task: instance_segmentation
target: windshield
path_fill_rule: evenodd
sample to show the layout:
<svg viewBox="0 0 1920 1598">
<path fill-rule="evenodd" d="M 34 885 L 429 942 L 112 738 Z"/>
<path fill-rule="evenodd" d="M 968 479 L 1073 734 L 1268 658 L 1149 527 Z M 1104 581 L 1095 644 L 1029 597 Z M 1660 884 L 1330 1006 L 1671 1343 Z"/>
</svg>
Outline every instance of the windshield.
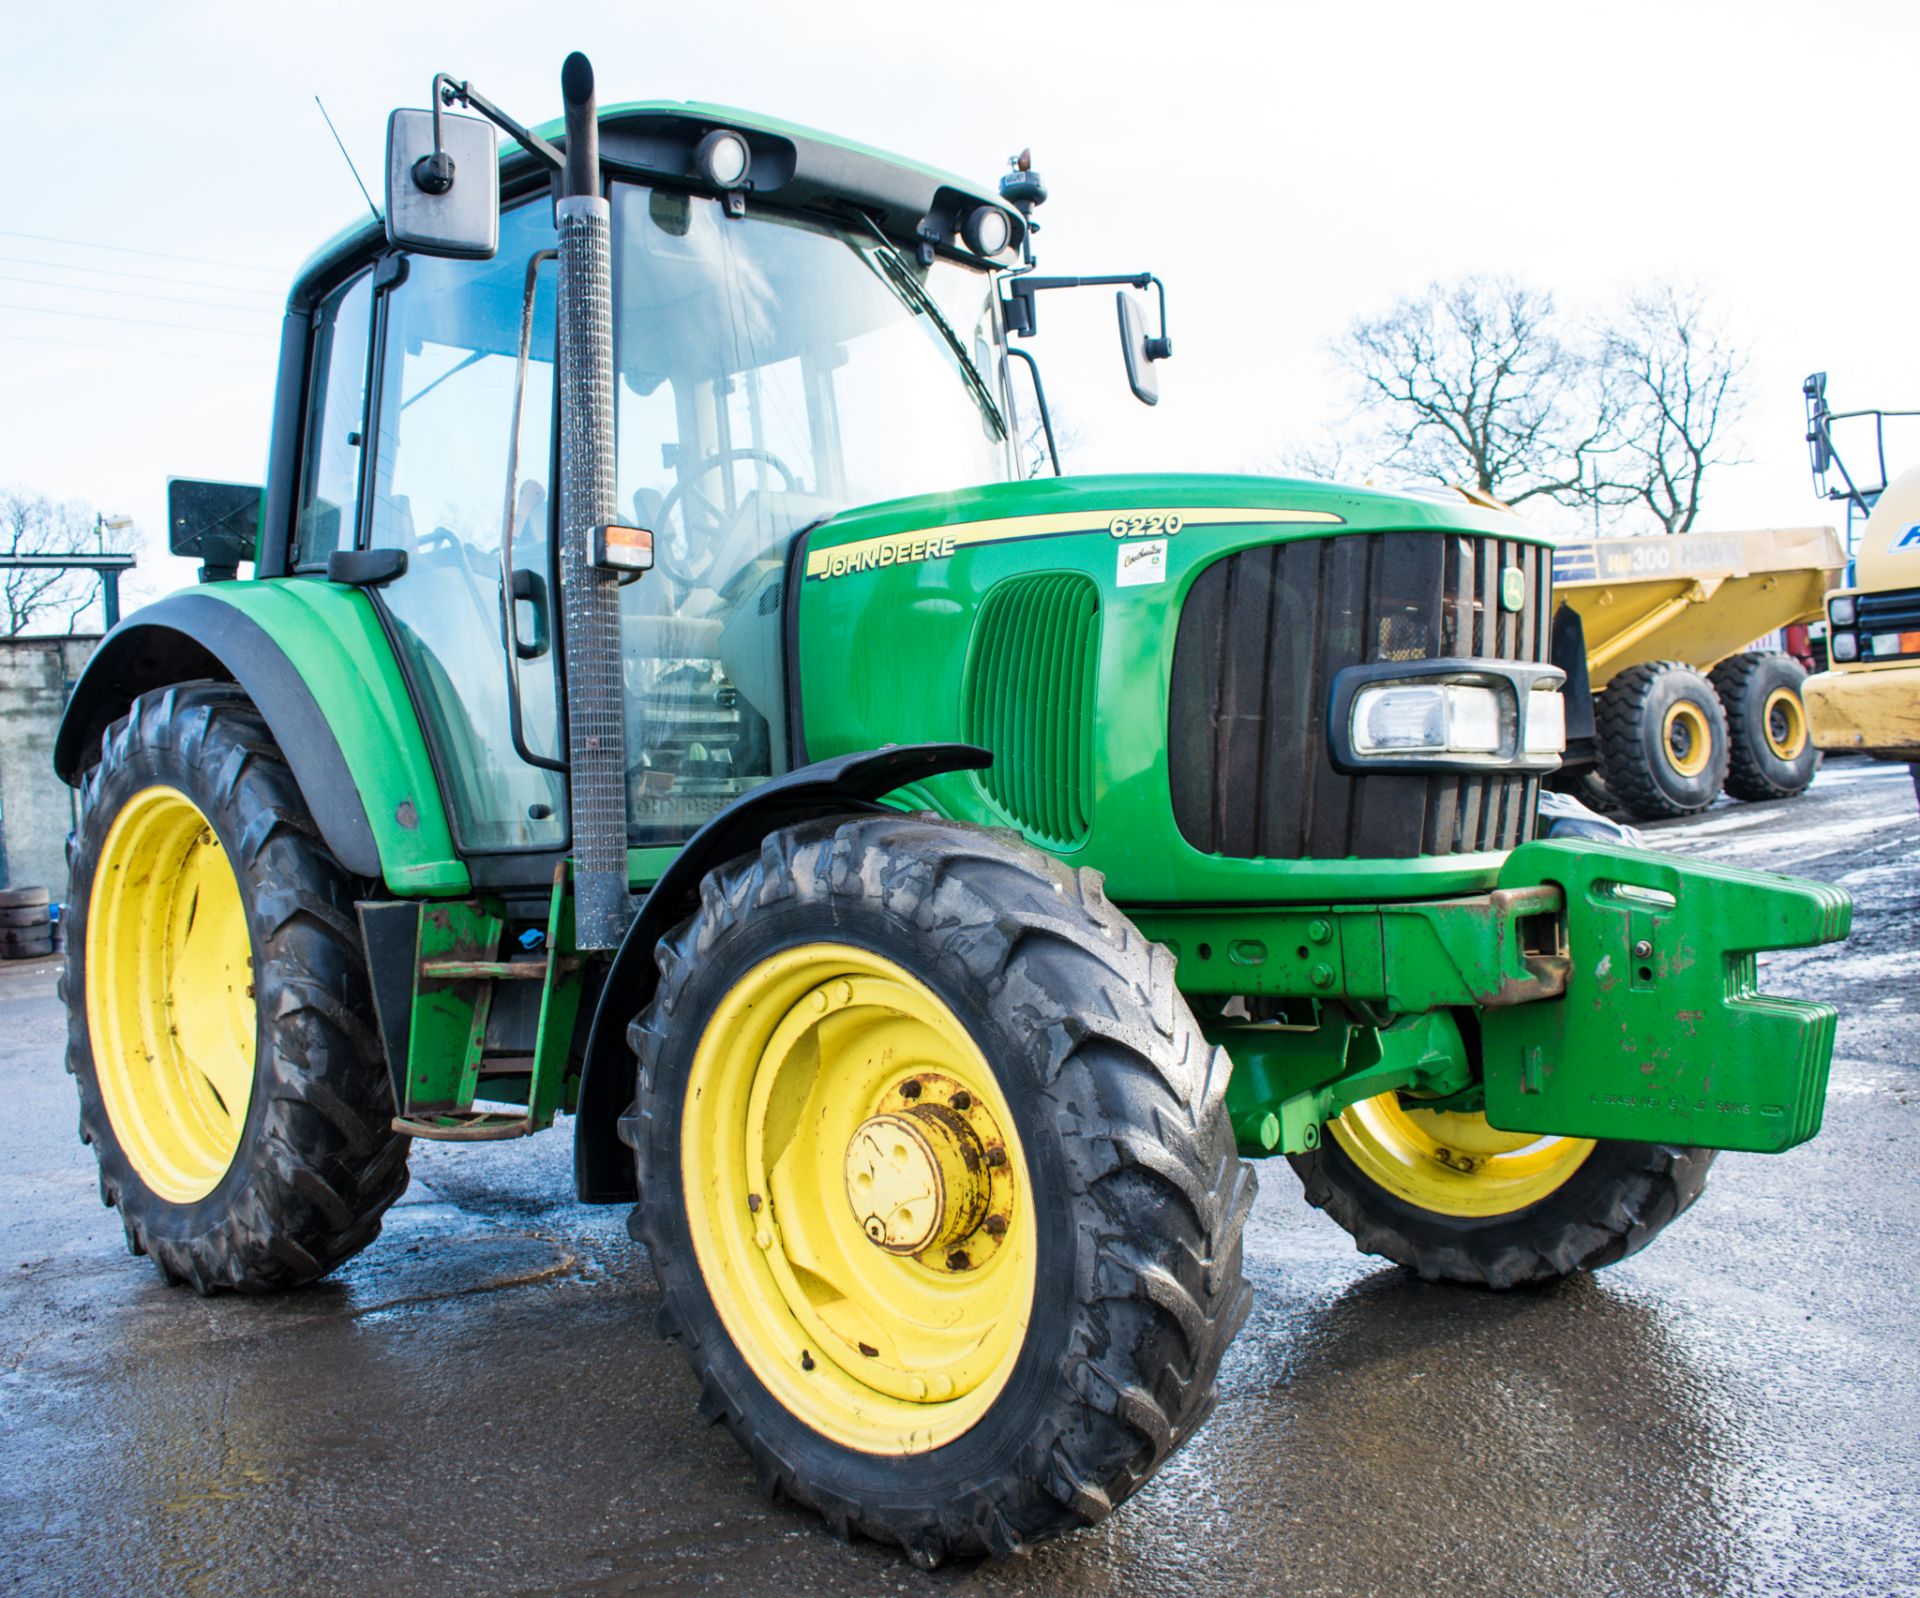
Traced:
<svg viewBox="0 0 1920 1598">
<path fill-rule="evenodd" d="M 992 274 L 939 258 L 928 266 L 887 242 L 864 217 L 844 226 L 759 212 L 731 219 L 720 200 L 619 184 L 613 189 L 616 473 L 620 511 L 654 533 L 655 571 L 621 591 L 630 818 L 637 843 L 678 840 L 741 792 L 786 766 L 782 635 L 782 553 L 794 533 L 843 508 L 1014 477 L 1002 338 Z"/>
<path fill-rule="evenodd" d="M 621 184 L 614 189 L 617 458 L 622 507 L 688 557 L 754 494 L 807 502 L 764 508 L 774 536 L 847 506 L 1007 479 L 1011 475 L 1003 360 L 991 276 L 941 258 L 923 268 L 859 223 L 845 229 L 762 213 L 731 220 L 718 200 Z"/>
</svg>

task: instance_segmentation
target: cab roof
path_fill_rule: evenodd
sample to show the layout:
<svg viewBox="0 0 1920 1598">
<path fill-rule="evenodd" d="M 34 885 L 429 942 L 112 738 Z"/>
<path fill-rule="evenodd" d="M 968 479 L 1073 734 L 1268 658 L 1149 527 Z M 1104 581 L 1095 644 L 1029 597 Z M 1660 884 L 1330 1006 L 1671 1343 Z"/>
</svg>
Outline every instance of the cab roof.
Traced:
<svg viewBox="0 0 1920 1598">
<path fill-rule="evenodd" d="M 745 135 L 751 152 L 747 192 L 784 209 L 863 210 L 890 234 L 904 240 L 951 245 L 962 218 L 978 205 L 989 204 L 1007 213 L 1011 226 L 1009 253 L 1024 235 L 1025 221 L 986 186 L 858 142 L 746 110 L 702 102 L 636 101 L 608 107 L 598 113 L 602 163 L 614 174 L 697 189 L 707 188 L 694 171 L 693 149 L 710 130 L 729 129 Z M 313 253 L 297 273 L 289 297 L 289 309 L 306 310 L 329 288 L 342 267 L 371 253 L 384 237 L 383 225 L 370 219 L 348 225 Z M 511 139 L 502 139 L 500 158 L 502 198 L 521 198 L 540 187 L 546 175 L 538 162 Z M 533 130 L 562 150 L 565 146 L 564 122 L 555 119 Z"/>
</svg>

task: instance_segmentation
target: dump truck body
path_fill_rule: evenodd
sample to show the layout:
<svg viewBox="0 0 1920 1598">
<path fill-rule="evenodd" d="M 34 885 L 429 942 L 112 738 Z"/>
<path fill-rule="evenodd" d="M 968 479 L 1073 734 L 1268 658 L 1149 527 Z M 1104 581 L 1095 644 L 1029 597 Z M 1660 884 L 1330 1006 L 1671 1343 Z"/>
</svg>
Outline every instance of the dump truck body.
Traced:
<svg viewBox="0 0 1920 1598">
<path fill-rule="evenodd" d="M 1676 659 L 1704 672 L 1779 628 L 1821 617 L 1824 597 L 1843 577 L 1846 560 L 1835 531 L 1829 527 L 1802 527 L 1562 543 L 1554 553 L 1555 594 L 1582 618 L 1591 684 L 1598 692 L 1624 670 L 1649 662 Z"/>
</svg>

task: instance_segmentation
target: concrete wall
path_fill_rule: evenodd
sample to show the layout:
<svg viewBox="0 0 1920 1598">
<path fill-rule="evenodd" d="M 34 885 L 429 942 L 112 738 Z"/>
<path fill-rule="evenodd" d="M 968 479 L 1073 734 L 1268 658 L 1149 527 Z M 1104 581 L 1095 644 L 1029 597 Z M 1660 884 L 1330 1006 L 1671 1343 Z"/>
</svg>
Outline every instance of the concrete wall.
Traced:
<svg viewBox="0 0 1920 1598">
<path fill-rule="evenodd" d="M 52 773 L 52 744 L 72 685 L 98 642 L 98 636 L 0 639 L 0 886 L 46 885 L 56 903 L 66 898 L 65 842 L 74 820 L 74 793 Z"/>
</svg>

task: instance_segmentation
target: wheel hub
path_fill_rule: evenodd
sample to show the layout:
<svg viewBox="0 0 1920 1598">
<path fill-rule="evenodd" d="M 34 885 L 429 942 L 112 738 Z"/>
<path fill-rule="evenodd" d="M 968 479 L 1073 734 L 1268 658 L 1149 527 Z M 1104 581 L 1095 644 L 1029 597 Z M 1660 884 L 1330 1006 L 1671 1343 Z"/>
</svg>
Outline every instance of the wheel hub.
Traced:
<svg viewBox="0 0 1920 1598">
<path fill-rule="evenodd" d="M 858 1127 L 846 1151 L 846 1187 L 855 1215 L 867 1239 L 888 1253 L 910 1255 L 963 1240 L 985 1217 L 988 1196 L 984 1148 L 964 1119 L 941 1106 L 917 1105 L 906 1112 L 875 1115 Z"/>
<path fill-rule="evenodd" d="M 914 1257 L 922 1264 L 947 1274 L 974 1270 L 996 1251 L 1011 1221 L 1015 1187 L 1007 1165 L 1005 1138 L 990 1112 L 960 1083 L 938 1072 L 924 1071 L 899 1081 L 886 1091 L 876 1111 L 856 1128 L 846 1147 L 844 1171 L 846 1193 L 857 1224 L 868 1241 L 888 1254 Z"/>
</svg>

